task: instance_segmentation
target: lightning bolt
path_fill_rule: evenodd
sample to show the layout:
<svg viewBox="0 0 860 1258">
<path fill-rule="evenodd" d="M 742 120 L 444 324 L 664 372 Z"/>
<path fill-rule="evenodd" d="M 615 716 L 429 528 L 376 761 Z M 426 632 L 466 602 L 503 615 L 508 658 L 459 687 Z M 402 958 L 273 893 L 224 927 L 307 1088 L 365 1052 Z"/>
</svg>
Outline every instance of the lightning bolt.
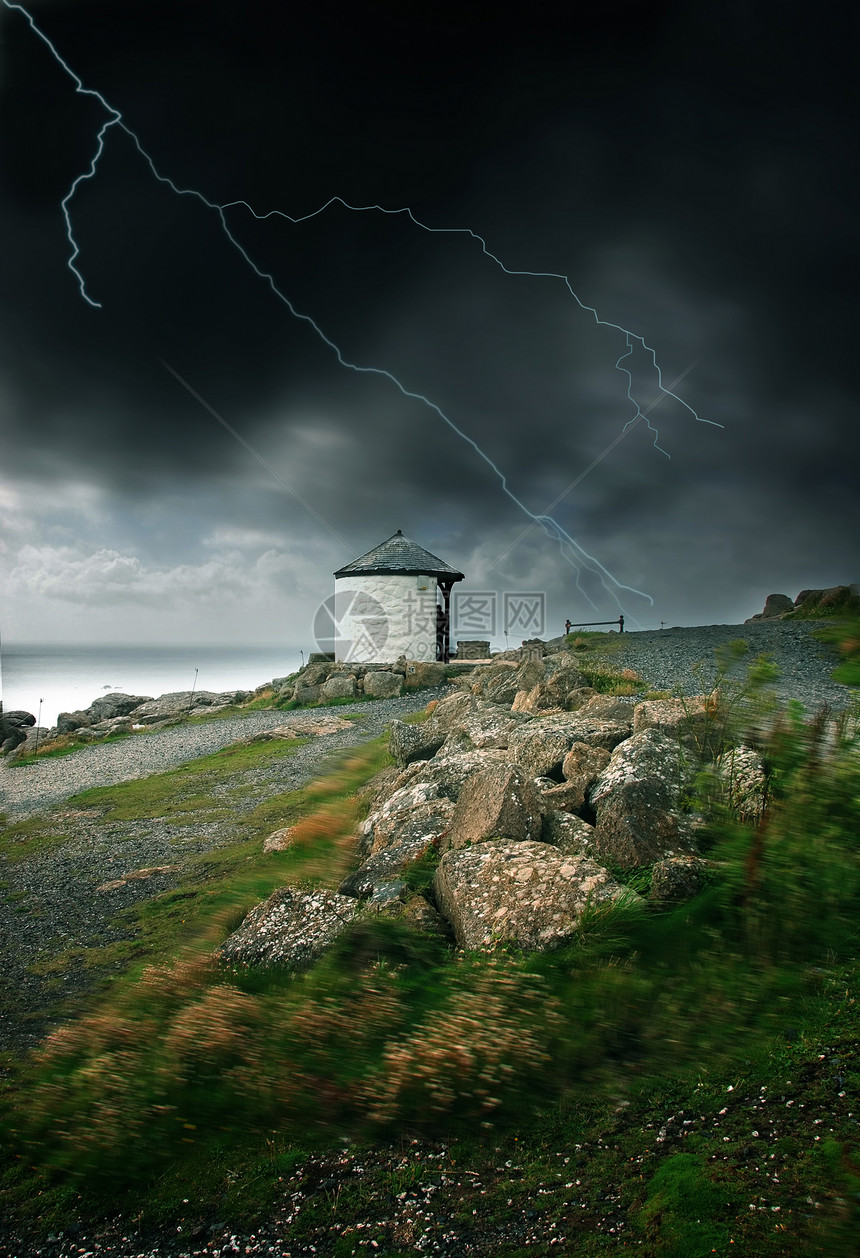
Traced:
<svg viewBox="0 0 860 1258">
<path fill-rule="evenodd" d="M 576 586 L 592 607 L 596 606 L 581 582 L 584 569 L 593 573 L 621 611 L 625 611 L 618 596 L 623 591 L 654 602 L 649 595 L 619 581 L 551 516 L 532 512 L 509 487 L 506 475 L 464 430 L 429 397 L 406 386 L 388 369 L 351 362 L 311 315 L 298 309 L 278 285 L 273 275 L 259 267 L 228 226 L 226 214 L 229 209 L 244 208 L 258 221 L 277 216 L 296 224 L 318 216 L 335 203 L 354 213 L 373 212 L 390 215 L 405 215 L 421 230 L 438 234 L 466 234 L 480 244 L 482 252 L 508 275 L 561 280 L 578 306 L 592 315 L 597 325 L 613 329 L 625 335 L 626 349 L 614 366 L 628 376 L 627 396 L 636 412 L 625 425 L 623 433 L 642 418 L 654 435 L 654 446 L 669 457 L 659 444 L 659 435 L 632 393 L 632 374 L 620 364 L 632 355 L 635 341 L 651 358 L 661 396 L 671 396 L 698 421 L 722 428 L 717 422 L 701 418 L 687 402 L 664 386 L 655 350 L 645 342 L 644 338 L 600 317 L 596 309 L 581 301 L 567 276 L 554 272 L 509 269 L 489 248 L 484 238 L 469 228 L 432 227 L 420 221 L 408 207 L 393 209 L 377 205 L 354 206 L 336 196 L 311 213 L 296 218 L 276 209 L 258 214 L 250 204 L 240 200 L 218 205 L 196 189 L 179 187 L 170 177 L 162 174 L 134 131 L 125 122 L 122 115 L 99 91 L 86 87 L 25 7 L 10 0 L 1 0 L 5 8 L 20 13 L 74 83 L 76 93 L 96 99 L 109 116 L 98 131 L 95 151 L 88 168 L 74 179 L 61 204 L 71 251 L 67 264 L 77 280 L 81 296 L 92 308 L 101 308 L 101 303 L 89 294 L 84 276 L 76 264 L 80 253 L 72 225 L 71 204 L 82 183 L 95 178 L 109 130 L 117 127 L 129 138 L 157 181 L 166 185 L 178 196 L 190 196 L 218 216 L 224 235 L 254 273 L 264 281 L 294 319 L 309 326 L 318 338 L 333 352 L 339 365 L 356 373 L 384 377 L 406 398 L 416 401 L 433 411 L 491 469 L 506 496 L 557 545 L 563 557 L 577 573 Z"/>
</svg>

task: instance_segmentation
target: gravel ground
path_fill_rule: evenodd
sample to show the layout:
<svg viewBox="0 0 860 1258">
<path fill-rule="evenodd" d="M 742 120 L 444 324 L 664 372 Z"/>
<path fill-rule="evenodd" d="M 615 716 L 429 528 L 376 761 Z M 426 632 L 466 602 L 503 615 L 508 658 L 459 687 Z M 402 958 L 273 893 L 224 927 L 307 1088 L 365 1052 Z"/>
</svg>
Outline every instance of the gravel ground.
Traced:
<svg viewBox="0 0 860 1258">
<path fill-rule="evenodd" d="M 707 692 L 715 677 L 715 650 L 721 645 L 741 638 L 749 645 L 748 662 L 766 652 L 779 668 L 780 677 L 775 689 L 781 699 L 798 699 L 808 711 L 815 712 L 823 703 L 839 710 L 851 706 L 852 694 L 849 688 L 832 680 L 830 674 L 840 659 L 835 649 L 811 636 L 825 621 L 777 621 L 735 625 L 719 625 L 624 633 L 610 656 L 613 669 L 633 668 L 655 689 L 681 692 L 686 695 Z M 742 661 L 738 676 L 744 676 L 746 666 Z"/>
<path fill-rule="evenodd" d="M 0 761 L 0 809 L 11 823 L 40 813 L 81 791 L 157 774 L 193 759 L 208 755 L 242 738 L 307 717 L 307 712 L 260 711 L 235 717 L 226 717 L 201 724 L 180 726 L 140 734 L 106 745 L 92 744 L 67 756 L 6 767 Z M 337 750 L 378 736 L 394 718 L 419 710 L 442 691 L 423 691 L 399 698 L 326 709 L 342 716 L 359 712 L 363 718 L 355 724 L 355 730 L 327 736 L 325 746 Z M 310 760 L 319 753 L 309 752 Z"/>
</svg>

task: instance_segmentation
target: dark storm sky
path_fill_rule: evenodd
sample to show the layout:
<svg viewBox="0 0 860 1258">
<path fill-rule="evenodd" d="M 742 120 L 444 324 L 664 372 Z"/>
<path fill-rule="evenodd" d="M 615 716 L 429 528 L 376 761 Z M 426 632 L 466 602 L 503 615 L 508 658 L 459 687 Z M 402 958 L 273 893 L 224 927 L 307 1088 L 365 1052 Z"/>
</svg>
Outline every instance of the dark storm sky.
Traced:
<svg viewBox="0 0 860 1258">
<path fill-rule="evenodd" d="M 119 111 L 163 175 L 219 204 L 245 200 L 261 215 L 276 209 L 305 223 L 226 210 L 226 225 L 259 267 L 356 364 L 383 369 L 434 402 L 494 462 L 527 510 L 542 513 L 618 436 L 635 411 L 615 362 L 628 346 L 622 331 L 597 324 L 558 279 L 506 276 L 468 235 L 424 232 L 402 216 L 321 208 L 330 198 L 411 211 L 428 227 L 473 229 L 509 270 L 561 273 L 601 319 L 643 337 L 693 413 L 664 395 L 642 346 L 624 361 L 669 459 L 641 421 L 550 513 L 625 589 L 584 576 L 590 607 L 563 552 L 507 497 L 491 467 L 428 406 L 403 396 L 386 377 L 346 370 L 306 322 L 296 320 L 225 238 L 217 213 L 157 182 L 127 135 L 111 127 L 96 177 L 81 183 L 70 210 L 90 307 L 70 270 L 61 200 L 92 159 L 106 109 L 80 93 L 20 12 L 0 6 L 0 270 L 3 563 L 7 639 L 303 640 L 334 569 L 399 529 L 463 570 L 478 591 L 545 590 L 552 622 L 626 615 L 640 624 L 734 622 L 761 609 L 766 594 L 858 579 L 856 394 L 856 20 L 845 7 L 747 3 L 554 5 L 353 3 L 34 1 L 28 11 L 75 73 Z M 167 361 L 268 463 L 269 473 L 167 372 Z"/>
</svg>

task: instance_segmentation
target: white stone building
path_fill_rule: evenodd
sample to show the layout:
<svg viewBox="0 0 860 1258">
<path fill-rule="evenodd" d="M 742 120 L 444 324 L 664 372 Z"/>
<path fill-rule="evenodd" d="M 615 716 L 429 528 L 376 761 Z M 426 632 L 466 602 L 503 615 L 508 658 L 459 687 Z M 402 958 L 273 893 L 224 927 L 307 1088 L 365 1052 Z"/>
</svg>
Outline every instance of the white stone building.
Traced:
<svg viewBox="0 0 860 1258">
<path fill-rule="evenodd" d="M 388 663 L 403 655 L 412 660 L 447 661 L 449 657 L 450 593 L 454 583 L 465 575 L 422 548 L 399 531 L 365 554 L 335 572 L 335 658 L 347 662 Z"/>
</svg>

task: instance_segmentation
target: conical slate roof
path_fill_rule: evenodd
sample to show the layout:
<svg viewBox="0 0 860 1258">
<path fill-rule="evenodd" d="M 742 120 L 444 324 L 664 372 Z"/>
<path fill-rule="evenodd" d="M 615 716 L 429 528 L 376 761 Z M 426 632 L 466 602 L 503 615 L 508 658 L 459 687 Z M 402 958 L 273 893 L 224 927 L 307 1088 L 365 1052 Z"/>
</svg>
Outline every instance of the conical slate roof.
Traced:
<svg viewBox="0 0 860 1258">
<path fill-rule="evenodd" d="M 395 534 L 365 554 L 335 572 L 334 576 L 338 578 L 352 574 L 361 575 L 425 575 L 460 580 L 464 579 L 464 574 L 416 544 L 399 530 Z"/>
</svg>

